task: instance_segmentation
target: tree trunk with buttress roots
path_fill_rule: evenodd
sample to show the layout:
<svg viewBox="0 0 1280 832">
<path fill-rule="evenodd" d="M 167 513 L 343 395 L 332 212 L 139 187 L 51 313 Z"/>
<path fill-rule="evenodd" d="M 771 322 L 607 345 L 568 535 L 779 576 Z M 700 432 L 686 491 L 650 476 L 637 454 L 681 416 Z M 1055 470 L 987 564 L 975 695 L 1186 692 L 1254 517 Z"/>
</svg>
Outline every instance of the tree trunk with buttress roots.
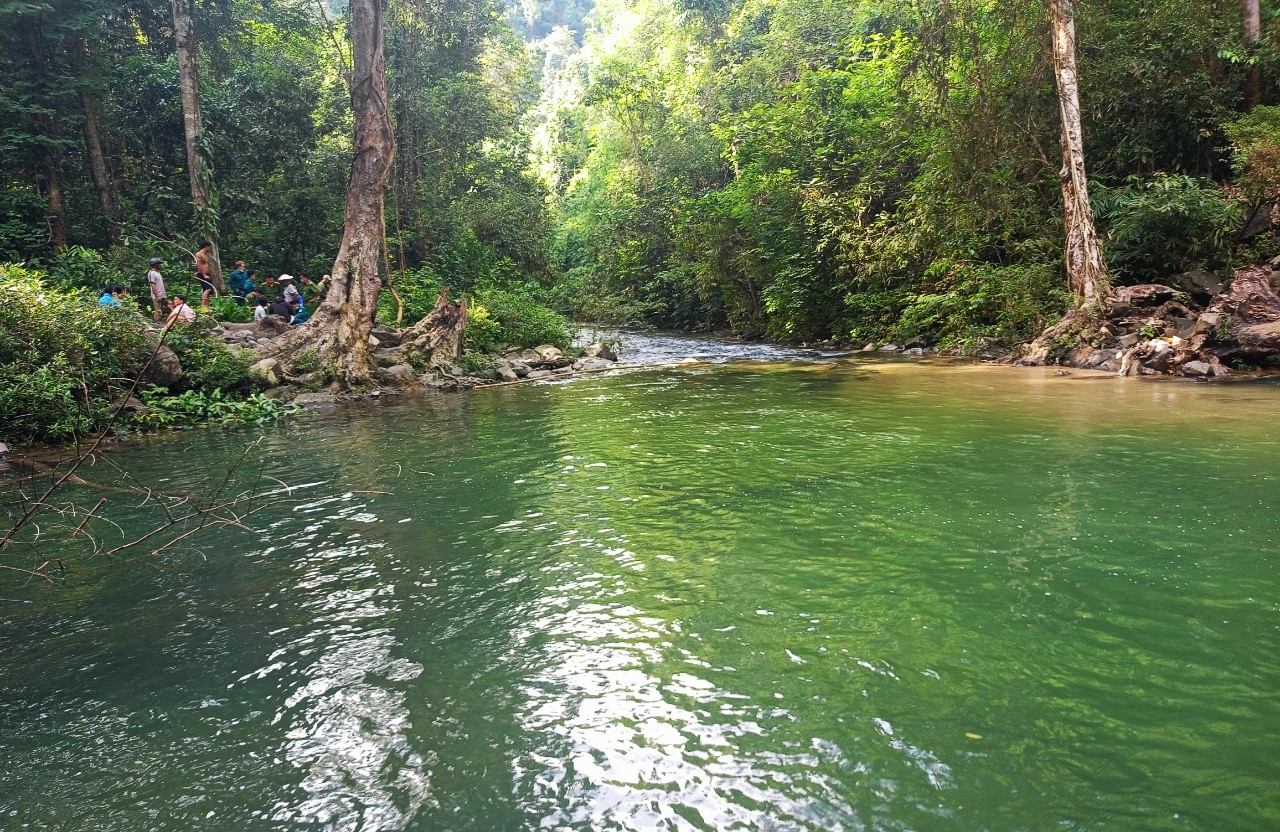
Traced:
<svg viewBox="0 0 1280 832">
<path fill-rule="evenodd" d="M 203 128 L 199 92 L 198 50 L 199 42 L 194 26 L 193 11 L 193 0 L 171 0 L 178 72 L 182 100 L 184 133 L 187 163 L 192 199 L 196 209 L 198 222 L 211 245 L 209 256 L 210 280 L 220 293 L 225 291 L 225 285 L 222 278 L 218 245 L 214 231 L 216 224 L 213 214 L 210 177 L 201 154 L 200 143 Z"/>
<path fill-rule="evenodd" d="M 1108 276 L 1088 192 L 1076 57 L 1075 32 L 1072 0 L 1050 0 L 1053 57 L 1060 117 L 1063 166 L 1059 174 L 1062 194 L 1065 237 L 1063 254 L 1068 283 L 1075 297 L 1075 307 L 1059 322 L 1045 331 L 1027 349 L 1019 363 L 1040 364 L 1050 359 L 1055 344 L 1063 341 L 1084 322 L 1090 309 L 1100 302 L 1108 284 Z"/>
</svg>

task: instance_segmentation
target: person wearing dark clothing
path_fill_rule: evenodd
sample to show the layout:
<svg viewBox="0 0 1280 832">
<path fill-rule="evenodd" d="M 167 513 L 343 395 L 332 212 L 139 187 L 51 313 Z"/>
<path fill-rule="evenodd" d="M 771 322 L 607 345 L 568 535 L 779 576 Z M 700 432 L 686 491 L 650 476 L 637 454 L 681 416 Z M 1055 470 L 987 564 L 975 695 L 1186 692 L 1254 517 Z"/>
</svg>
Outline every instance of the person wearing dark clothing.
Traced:
<svg viewBox="0 0 1280 832">
<path fill-rule="evenodd" d="M 274 301 L 270 305 L 268 314 L 275 315 L 281 317 L 287 322 L 291 321 L 292 315 L 291 305 L 282 295 L 276 297 Z"/>
</svg>

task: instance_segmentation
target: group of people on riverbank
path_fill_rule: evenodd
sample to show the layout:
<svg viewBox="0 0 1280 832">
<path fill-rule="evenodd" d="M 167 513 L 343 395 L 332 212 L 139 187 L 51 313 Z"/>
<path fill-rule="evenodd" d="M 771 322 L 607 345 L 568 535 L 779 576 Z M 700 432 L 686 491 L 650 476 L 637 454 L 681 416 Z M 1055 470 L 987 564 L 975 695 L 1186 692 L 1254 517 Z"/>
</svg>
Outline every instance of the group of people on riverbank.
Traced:
<svg viewBox="0 0 1280 832">
<path fill-rule="evenodd" d="M 254 307 L 254 320 L 261 320 L 268 315 L 278 316 L 292 324 L 299 324 L 309 319 L 308 303 L 313 307 L 320 303 L 329 286 L 330 276 L 326 275 L 318 281 L 312 281 L 306 274 L 270 276 L 259 283 L 256 272 L 247 268 L 244 261 L 236 261 L 236 267 L 228 276 L 227 285 L 231 298 L 237 305 Z M 147 278 L 151 296 L 155 323 L 163 322 L 166 329 L 177 323 L 188 323 L 195 320 L 195 313 L 187 303 L 185 296 L 175 295 L 171 301 L 167 296 L 162 269 L 165 260 L 155 256 L 150 262 Z M 217 292 L 210 276 L 209 253 L 212 245 L 202 241 L 195 254 L 195 279 L 201 291 L 201 308 L 209 308 L 211 299 Z M 116 284 L 105 289 L 99 303 L 119 307 L 119 298 L 114 290 L 117 285 L 127 297 L 127 289 L 122 285 Z"/>
</svg>

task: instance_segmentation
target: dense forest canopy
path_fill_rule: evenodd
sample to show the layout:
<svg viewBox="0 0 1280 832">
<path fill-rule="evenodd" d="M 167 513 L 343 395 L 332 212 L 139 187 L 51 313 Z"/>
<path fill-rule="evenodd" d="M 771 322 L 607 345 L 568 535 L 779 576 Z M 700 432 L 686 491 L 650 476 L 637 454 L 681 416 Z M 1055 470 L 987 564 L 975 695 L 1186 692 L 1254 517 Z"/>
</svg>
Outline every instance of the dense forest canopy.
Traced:
<svg viewBox="0 0 1280 832">
<path fill-rule="evenodd" d="M 439 288 L 518 287 L 580 318 L 716 329 L 802 341 L 917 337 L 963 350 L 987 338 L 1012 342 L 1032 336 L 1070 305 L 1063 265 L 1060 132 L 1047 6 L 1034 2 L 905 3 L 900 0 L 525 0 L 502 7 L 488 0 L 387 0 L 385 11 L 386 69 L 397 151 L 387 199 L 387 262 L 412 314 L 425 313 Z M 88 284 L 98 265 L 140 279 L 149 255 L 185 262 L 198 239 L 215 237 L 226 263 L 242 259 L 261 272 L 326 272 L 337 250 L 353 138 L 346 79 L 352 61 L 345 8 L 308 0 L 210 0 L 191 4 L 203 122 L 196 153 L 210 187 L 209 209 L 193 207 L 174 35 L 176 3 L 4 0 L 0 83 L 0 261 L 22 262 Z M 1081 101 L 1093 204 L 1114 281 L 1135 282 L 1195 268 L 1221 268 L 1275 242 L 1260 211 L 1276 198 L 1280 61 L 1274 3 L 1260 6 L 1254 33 L 1249 5 L 1194 0 L 1098 1 L 1075 6 Z"/>
</svg>

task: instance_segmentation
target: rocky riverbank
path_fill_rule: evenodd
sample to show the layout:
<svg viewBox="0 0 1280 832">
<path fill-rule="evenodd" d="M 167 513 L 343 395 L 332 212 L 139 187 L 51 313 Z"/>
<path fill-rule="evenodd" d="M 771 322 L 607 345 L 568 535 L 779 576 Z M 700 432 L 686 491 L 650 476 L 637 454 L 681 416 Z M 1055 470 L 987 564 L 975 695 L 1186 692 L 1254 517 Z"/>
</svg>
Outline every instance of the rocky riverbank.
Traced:
<svg viewBox="0 0 1280 832">
<path fill-rule="evenodd" d="M 582 349 L 566 351 L 549 344 L 497 354 L 467 353 L 455 363 L 421 367 L 404 339 L 409 337 L 407 329 L 375 328 L 369 340 L 376 378 L 381 386 L 375 393 L 413 389 L 458 390 L 497 384 L 570 376 L 582 372 L 597 372 L 619 366 L 616 349 L 607 342 L 594 342 Z M 294 365 L 291 375 L 278 358 L 265 357 L 252 363 L 249 370 L 273 399 L 310 403 L 336 398 L 336 394 L 328 390 L 322 373 L 309 367 L 303 355 Z M 268 352 L 275 338 L 288 330 L 282 321 L 270 317 L 257 323 L 222 323 L 214 330 L 231 348 L 253 353 Z"/>
</svg>

